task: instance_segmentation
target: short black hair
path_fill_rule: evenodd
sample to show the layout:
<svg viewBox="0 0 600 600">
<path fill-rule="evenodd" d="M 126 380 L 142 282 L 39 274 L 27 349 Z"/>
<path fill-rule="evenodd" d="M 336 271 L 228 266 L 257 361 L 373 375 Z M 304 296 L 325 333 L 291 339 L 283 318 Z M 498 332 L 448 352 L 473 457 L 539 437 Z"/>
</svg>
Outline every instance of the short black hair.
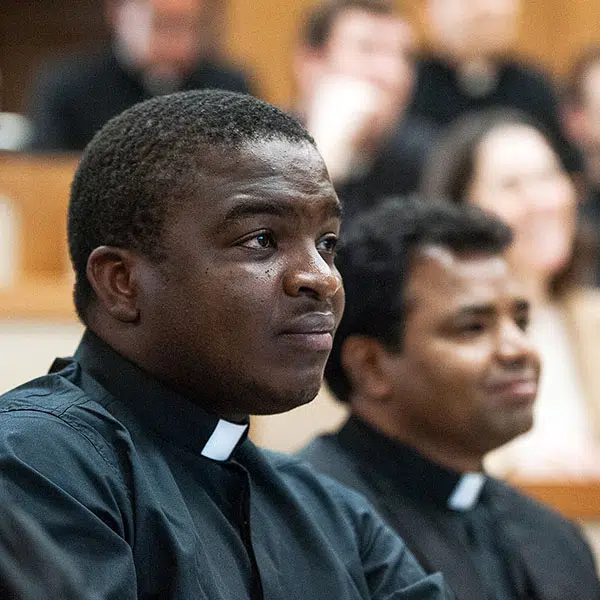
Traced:
<svg viewBox="0 0 600 600">
<path fill-rule="evenodd" d="M 181 204 L 201 192 L 202 177 L 211 167 L 210 158 L 218 150 L 238 153 L 246 144 L 274 139 L 284 139 L 296 143 L 314 144 L 312 137 L 296 119 L 273 106 L 252 96 L 219 90 L 205 90 L 178 93 L 151 99 L 136 105 L 110 120 L 95 136 L 84 152 L 73 181 L 68 214 L 68 237 L 70 254 L 76 276 L 74 295 L 76 310 L 85 324 L 87 310 L 95 295 L 86 275 L 87 262 L 90 254 L 97 246 L 107 245 L 136 250 L 156 262 L 165 258 L 161 238 L 166 217 Z"/>
<path fill-rule="evenodd" d="M 342 347 L 349 336 L 364 336 L 376 339 L 389 349 L 401 351 L 406 308 L 405 301 L 405 289 L 410 276 L 411 260 L 420 249 L 430 246 L 441 246 L 457 253 L 472 252 L 493 255 L 501 254 L 512 242 L 512 230 L 497 218 L 472 205 L 458 205 L 445 200 L 425 200 L 415 196 L 404 198 L 389 198 L 373 209 L 358 216 L 349 226 L 336 258 L 336 264 L 342 276 L 346 293 L 346 306 L 325 371 L 326 380 L 331 390 L 339 400 L 348 403 L 352 389 L 341 362 Z"/>
<path fill-rule="evenodd" d="M 358 10 L 378 15 L 397 15 L 393 2 L 389 0 L 325 0 L 311 9 L 305 18 L 302 38 L 305 45 L 315 50 L 323 48 L 327 43 L 333 28 L 340 15 L 350 10 Z"/>
</svg>

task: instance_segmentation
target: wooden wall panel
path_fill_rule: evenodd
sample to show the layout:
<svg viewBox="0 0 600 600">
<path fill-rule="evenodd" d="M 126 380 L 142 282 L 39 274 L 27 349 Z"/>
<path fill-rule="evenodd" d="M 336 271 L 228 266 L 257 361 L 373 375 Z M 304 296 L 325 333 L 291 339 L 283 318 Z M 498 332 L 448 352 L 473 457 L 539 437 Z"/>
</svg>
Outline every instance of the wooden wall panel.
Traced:
<svg viewBox="0 0 600 600">
<path fill-rule="evenodd" d="M 94 46 L 107 39 L 108 35 L 103 23 L 102 12 L 102 0 L 0 0 L 0 68 L 3 78 L 1 105 L 3 110 L 21 112 L 25 110 L 27 94 L 34 74 L 42 61 L 50 57 Z"/>
<path fill-rule="evenodd" d="M 288 107 L 293 96 L 292 56 L 294 45 L 297 40 L 299 24 L 306 9 L 314 4 L 314 0 L 265 0 L 248 2 L 248 0 L 229 0 L 227 4 L 226 19 L 225 49 L 237 62 L 248 65 L 256 77 L 261 95 L 266 99 L 280 106 Z"/>
<path fill-rule="evenodd" d="M 572 61 L 589 43 L 600 42 L 600 3 L 596 0 L 570 0 L 566 2 L 559 0 L 545 0 L 541 2 L 534 0 L 524 0 L 523 5 L 518 51 L 522 55 L 537 61 L 558 77 L 566 74 Z"/>
</svg>

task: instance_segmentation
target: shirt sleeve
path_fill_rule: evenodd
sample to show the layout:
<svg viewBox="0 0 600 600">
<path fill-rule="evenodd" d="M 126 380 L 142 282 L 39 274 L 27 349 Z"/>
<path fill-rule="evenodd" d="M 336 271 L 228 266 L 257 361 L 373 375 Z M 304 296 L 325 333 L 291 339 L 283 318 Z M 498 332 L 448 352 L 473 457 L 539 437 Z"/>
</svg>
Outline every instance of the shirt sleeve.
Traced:
<svg viewBox="0 0 600 600">
<path fill-rule="evenodd" d="M 439 573 L 427 575 L 399 536 L 387 526 L 372 508 L 368 511 L 366 508 L 360 511 L 360 528 L 362 532 L 361 540 L 362 544 L 361 551 L 365 574 L 372 600 L 453 600 L 454 596 Z"/>
<path fill-rule="evenodd" d="M 20 410 L 2 414 L 0 421 L 0 470 L 3 487 L 9 498 L 34 520 L 50 542 L 58 545 L 63 553 L 62 558 L 85 583 L 87 592 L 105 600 L 133 600 L 137 598 L 135 570 L 132 551 L 131 509 L 126 488 L 111 460 L 109 449 L 100 445 L 84 429 L 57 416 L 39 411 Z"/>
</svg>

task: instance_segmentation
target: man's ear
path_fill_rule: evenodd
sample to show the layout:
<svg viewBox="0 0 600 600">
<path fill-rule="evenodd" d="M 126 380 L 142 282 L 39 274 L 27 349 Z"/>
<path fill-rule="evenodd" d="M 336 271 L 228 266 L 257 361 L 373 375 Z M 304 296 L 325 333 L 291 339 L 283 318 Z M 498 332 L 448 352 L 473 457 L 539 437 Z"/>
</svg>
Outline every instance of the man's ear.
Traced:
<svg viewBox="0 0 600 600">
<path fill-rule="evenodd" d="M 137 300 L 138 290 L 135 269 L 139 257 L 130 251 L 121 248 L 106 246 L 99 246 L 92 251 L 87 262 L 87 277 L 96 294 L 98 304 L 113 318 L 125 323 L 131 323 L 139 319 L 139 310 Z"/>
<path fill-rule="evenodd" d="M 383 363 L 385 350 L 379 341 L 373 338 L 362 336 L 351 336 L 344 341 L 341 352 L 341 362 L 354 392 L 363 399 L 384 401 L 391 396 L 392 386 Z"/>
<path fill-rule="evenodd" d="M 561 110 L 561 119 L 563 127 L 570 140 L 578 144 L 582 144 L 586 142 L 588 127 L 587 116 L 583 107 L 570 104 L 566 104 Z"/>
</svg>

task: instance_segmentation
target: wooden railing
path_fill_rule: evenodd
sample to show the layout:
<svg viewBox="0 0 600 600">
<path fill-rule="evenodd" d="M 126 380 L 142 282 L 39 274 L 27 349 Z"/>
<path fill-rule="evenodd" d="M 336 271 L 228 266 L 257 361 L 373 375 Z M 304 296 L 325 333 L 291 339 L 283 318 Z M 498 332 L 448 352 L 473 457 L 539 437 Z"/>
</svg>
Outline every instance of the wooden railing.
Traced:
<svg viewBox="0 0 600 600">
<path fill-rule="evenodd" d="M 584 482 L 565 481 L 549 482 L 526 482 L 522 481 L 515 484 L 525 493 L 550 506 L 568 518 L 583 521 L 600 521 L 600 481 Z"/>
<path fill-rule="evenodd" d="M 12 225 L 15 230 L 11 235 L 14 245 L 12 277 L 0 287 L 0 318 L 23 317 L 71 319 L 75 317 L 71 298 L 72 277 L 69 263 L 66 236 L 66 217 L 70 186 L 78 158 L 72 155 L 54 156 L 0 153 L 0 200 L 6 203 L 14 219 Z"/>
</svg>

